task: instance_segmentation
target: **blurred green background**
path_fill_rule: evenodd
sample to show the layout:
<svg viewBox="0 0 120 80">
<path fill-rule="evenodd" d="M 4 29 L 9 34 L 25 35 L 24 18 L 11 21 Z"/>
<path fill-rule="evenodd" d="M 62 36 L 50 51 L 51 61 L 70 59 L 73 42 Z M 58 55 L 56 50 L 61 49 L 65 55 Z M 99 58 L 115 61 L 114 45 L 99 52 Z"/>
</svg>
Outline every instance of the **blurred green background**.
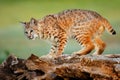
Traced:
<svg viewBox="0 0 120 80">
<path fill-rule="evenodd" d="M 29 21 L 31 17 L 33 17 L 37 19 L 39 19 L 45 16 L 45 15 L 57 13 L 63 10 L 68 9 L 84 9 L 93 10 L 97 12 L 109 20 L 109 21 L 116 31 L 117 33 L 117 35 L 113 36 L 110 35 L 106 32 L 104 33 L 102 38 L 107 44 L 107 46 L 104 52 L 104 54 L 116 54 L 120 53 L 120 0 L 79 0 L 0 0 L 0 62 L 4 60 L 8 55 L 9 54 L 13 54 L 21 58 L 27 58 L 32 53 L 36 54 L 36 55 L 40 56 L 49 52 L 50 47 L 50 43 L 46 41 L 38 40 L 31 41 L 31 40 L 26 39 L 26 38 L 23 32 L 23 28 L 19 21 Z M 71 52 L 79 50 L 81 48 L 77 43 L 77 42 L 73 40 L 69 40 L 65 49 L 65 53 L 71 53 Z"/>
</svg>

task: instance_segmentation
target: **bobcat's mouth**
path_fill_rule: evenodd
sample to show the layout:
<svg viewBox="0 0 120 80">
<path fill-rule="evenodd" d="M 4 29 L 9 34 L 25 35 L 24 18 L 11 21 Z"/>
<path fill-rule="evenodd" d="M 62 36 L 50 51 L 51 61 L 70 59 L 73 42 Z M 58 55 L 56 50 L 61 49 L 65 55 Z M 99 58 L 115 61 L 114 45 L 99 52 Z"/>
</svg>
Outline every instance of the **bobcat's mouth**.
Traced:
<svg viewBox="0 0 120 80">
<path fill-rule="evenodd" d="M 28 39 L 31 40 L 35 40 L 38 36 L 39 35 L 34 35 L 32 36 L 28 36 Z"/>
<path fill-rule="evenodd" d="M 31 38 L 28 39 L 30 40 L 35 40 L 35 38 L 33 37 Z"/>
<path fill-rule="evenodd" d="M 29 41 L 30 40 L 34 39 L 34 37 L 32 36 L 28 36 Z"/>
</svg>

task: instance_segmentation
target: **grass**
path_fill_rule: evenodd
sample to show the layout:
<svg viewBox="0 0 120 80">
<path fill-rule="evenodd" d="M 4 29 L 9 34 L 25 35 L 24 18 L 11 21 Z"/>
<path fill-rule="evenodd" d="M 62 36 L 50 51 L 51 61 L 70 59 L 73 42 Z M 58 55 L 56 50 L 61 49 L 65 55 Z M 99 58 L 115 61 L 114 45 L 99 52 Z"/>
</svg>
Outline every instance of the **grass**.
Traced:
<svg viewBox="0 0 120 80">
<path fill-rule="evenodd" d="M 78 8 L 83 9 L 93 10 L 99 13 L 108 19 L 110 22 L 114 27 L 117 32 L 117 35 L 115 36 L 108 35 L 105 31 L 103 38 L 103 39 L 107 44 L 108 45 L 104 53 L 108 54 L 109 53 L 119 53 L 120 51 L 120 45 L 119 47 L 120 41 L 120 18 L 119 14 L 120 12 L 120 4 L 119 6 L 120 0 L 109 1 L 109 0 L 102 1 L 100 0 L 73 0 L 75 1 L 71 0 L 67 1 L 68 0 L 51 0 L 53 1 L 45 0 L 22 0 L 2 0 L 4 1 L 0 1 L 0 61 L 2 61 L 7 57 L 6 52 L 6 51 L 15 55 L 22 58 L 26 58 L 32 53 L 33 53 L 39 56 L 48 53 L 50 48 L 50 43 L 49 43 L 46 41 L 39 40 L 31 41 L 26 39 L 23 33 L 23 29 L 21 25 L 20 26 L 19 21 L 29 21 L 30 18 L 33 17 L 38 19 L 41 18 L 46 15 L 51 14 L 57 13 L 63 10 L 68 9 Z M 73 40 L 69 40 L 69 41 L 65 50 L 65 53 L 70 53 L 74 51 L 76 51 L 80 49 L 80 46 Z"/>
<path fill-rule="evenodd" d="M 120 1 L 118 0 L 111 1 L 107 0 L 103 1 L 97 0 L 83 0 L 85 1 L 81 0 L 73 0 L 75 1 L 71 0 L 67 1 L 63 0 L 58 1 L 54 0 L 51 1 L 47 0 L 42 1 L 40 0 L 34 0 L 36 1 L 31 0 L 27 1 L 29 0 L 24 1 L 22 0 L 18 1 L 14 0 L 10 0 L 10 1 L 5 0 L 1 2 L 0 3 L 0 23 L 1 21 L 0 27 L 9 26 L 12 24 L 16 24 L 19 21 L 27 21 L 31 18 L 29 17 L 34 17 L 39 19 L 40 18 L 48 14 L 51 14 L 59 12 L 63 10 L 68 9 L 78 8 L 85 9 L 94 10 L 98 12 L 102 15 L 103 15 L 111 21 L 118 20 L 120 19 L 119 12 L 120 14 L 120 7 L 119 5 Z"/>
</svg>

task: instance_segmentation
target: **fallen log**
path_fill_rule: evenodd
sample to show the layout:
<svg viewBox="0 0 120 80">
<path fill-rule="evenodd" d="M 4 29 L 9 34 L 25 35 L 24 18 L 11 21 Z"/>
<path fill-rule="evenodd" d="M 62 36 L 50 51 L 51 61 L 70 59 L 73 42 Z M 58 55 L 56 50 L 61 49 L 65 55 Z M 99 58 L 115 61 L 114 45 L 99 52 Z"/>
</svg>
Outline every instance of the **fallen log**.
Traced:
<svg viewBox="0 0 120 80">
<path fill-rule="evenodd" d="M 17 56 L 10 55 L 0 66 L 0 80 L 120 80 L 120 55 L 108 55 L 110 56 L 101 55 L 97 56 L 93 55 L 85 55 L 81 56 L 77 55 L 63 55 L 59 57 L 55 58 L 42 57 L 38 57 L 32 54 L 28 59 L 22 59 L 15 57 Z"/>
</svg>

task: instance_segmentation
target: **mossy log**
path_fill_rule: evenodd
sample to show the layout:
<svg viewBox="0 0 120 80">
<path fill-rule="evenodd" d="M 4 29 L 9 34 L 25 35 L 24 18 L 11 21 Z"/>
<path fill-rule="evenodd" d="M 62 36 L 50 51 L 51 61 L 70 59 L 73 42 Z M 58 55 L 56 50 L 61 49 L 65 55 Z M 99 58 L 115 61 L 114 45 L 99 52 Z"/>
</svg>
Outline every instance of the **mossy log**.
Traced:
<svg viewBox="0 0 120 80">
<path fill-rule="evenodd" d="M 0 80 L 120 80 L 120 55 L 112 55 L 108 56 L 102 55 L 97 56 L 93 55 L 85 55 L 81 56 L 77 55 L 63 55 L 59 57 L 55 58 L 42 57 L 38 57 L 32 54 L 28 59 L 22 59 L 15 57 L 17 56 L 10 55 L 0 66 Z"/>
</svg>

